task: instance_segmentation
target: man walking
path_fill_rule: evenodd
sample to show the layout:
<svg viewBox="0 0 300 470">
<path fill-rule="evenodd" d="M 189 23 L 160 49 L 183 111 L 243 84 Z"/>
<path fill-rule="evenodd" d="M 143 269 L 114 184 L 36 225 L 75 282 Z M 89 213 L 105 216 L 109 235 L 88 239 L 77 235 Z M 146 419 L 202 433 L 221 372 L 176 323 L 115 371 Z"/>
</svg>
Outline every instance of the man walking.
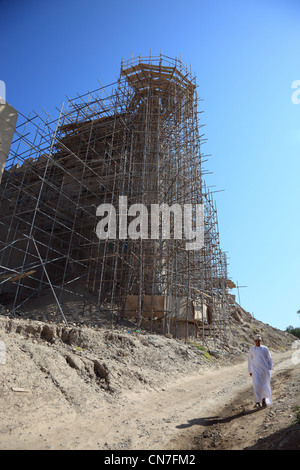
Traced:
<svg viewBox="0 0 300 470">
<path fill-rule="evenodd" d="M 273 363 L 269 350 L 266 346 L 261 346 L 262 339 L 260 335 L 256 335 L 254 338 L 255 345 L 251 347 L 248 356 L 248 371 L 253 380 L 253 384 L 255 399 L 256 400 L 255 407 L 259 408 L 262 401 L 262 407 L 266 407 L 267 405 L 272 403 L 271 398 L 271 388 L 270 384 L 271 376 L 271 371 Z"/>
</svg>

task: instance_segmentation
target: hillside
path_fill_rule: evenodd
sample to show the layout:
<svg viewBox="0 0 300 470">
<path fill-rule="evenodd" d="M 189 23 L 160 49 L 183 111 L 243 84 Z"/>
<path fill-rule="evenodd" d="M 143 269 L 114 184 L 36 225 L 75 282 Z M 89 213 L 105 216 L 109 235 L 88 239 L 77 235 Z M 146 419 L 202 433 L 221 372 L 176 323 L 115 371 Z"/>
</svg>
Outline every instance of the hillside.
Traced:
<svg viewBox="0 0 300 470">
<path fill-rule="evenodd" d="M 228 372 L 230 368 L 239 368 L 239 379 L 230 378 L 230 383 L 238 384 L 251 395 L 251 384 L 244 364 L 254 333 L 261 332 L 264 342 L 281 362 L 290 357 L 295 337 L 256 320 L 251 315 L 235 306 L 228 321 L 227 341 L 223 350 L 216 349 L 213 340 L 208 339 L 205 348 L 194 340 L 185 341 L 137 330 L 128 324 L 111 329 L 108 323 L 95 327 L 75 324 L 70 324 L 68 329 L 63 323 L 48 322 L 22 318 L 9 318 L 8 314 L 0 316 L 0 339 L 5 345 L 5 360 L 0 365 L 0 410 L 1 414 L 0 449 L 85 448 L 112 449 L 137 449 L 146 442 L 149 448 L 169 448 L 185 441 L 180 427 L 174 425 L 174 419 L 193 411 L 193 401 L 203 394 L 206 405 L 210 404 L 210 395 L 218 390 L 217 403 L 211 404 L 214 410 L 230 402 L 237 390 L 222 383 L 229 379 Z M 149 440 L 152 425 L 157 432 L 164 430 L 164 442 L 153 438 Z M 177 411 L 168 409 L 173 400 L 179 407 Z M 103 439 L 103 430 L 110 428 L 110 432 Z M 207 390 L 204 385 L 208 380 L 210 384 Z M 192 436 L 189 442 L 195 442 Z"/>
</svg>

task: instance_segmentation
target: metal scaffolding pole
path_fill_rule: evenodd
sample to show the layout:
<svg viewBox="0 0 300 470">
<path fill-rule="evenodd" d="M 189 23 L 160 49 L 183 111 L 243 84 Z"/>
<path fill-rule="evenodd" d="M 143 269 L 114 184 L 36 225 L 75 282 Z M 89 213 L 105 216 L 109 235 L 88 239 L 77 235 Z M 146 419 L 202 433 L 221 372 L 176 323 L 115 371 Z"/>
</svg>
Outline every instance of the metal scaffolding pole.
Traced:
<svg viewBox="0 0 300 470">
<path fill-rule="evenodd" d="M 220 245 L 217 212 L 212 193 L 205 187 L 199 118 L 200 113 L 196 79 L 182 61 L 161 55 L 135 58 L 121 62 L 120 75 L 116 82 L 71 99 L 60 109 L 58 118 L 37 115 L 19 124 L 0 186 L 0 275 L 6 282 L 0 282 L 1 298 L 15 310 L 21 309 L 25 316 L 26 307 L 50 288 L 65 322 L 72 317 L 72 310 L 61 306 L 71 293 L 82 305 L 83 322 L 87 305 L 94 306 L 99 317 L 109 310 L 112 324 L 125 318 L 142 327 L 187 339 L 200 334 L 203 342 L 211 334 L 215 343 L 224 341 L 227 312 L 227 266 Z M 169 213 L 170 237 L 162 238 L 162 216 L 155 220 L 151 211 L 153 206 L 162 206 L 204 204 L 204 248 L 187 251 L 184 229 L 181 240 L 175 237 L 176 222 L 173 213 Z M 120 221 L 119 204 L 120 196 L 127 199 L 126 226 L 127 238 L 119 237 L 119 225 L 116 239 L 97 237 L 96 230 L 99 219 L 96 215 L 97 207 L 103 204 L 112 204 L 116 211 L 116 220 Z M 148 238 L 141 238 L 142 227 L 129 211 L 136 204 L 142 204 L 147 210 Z M 13 273 L 28 273 L 16 279 Z M 136 236 L 128 237 L 130 228 Z M 150 235 L 155 232 L 160 234 L 155 239 Z M 193 212 L 192 223 L 197 222 Z M 137 210 L 134 216 L 141 217 Z"/>
</svg>

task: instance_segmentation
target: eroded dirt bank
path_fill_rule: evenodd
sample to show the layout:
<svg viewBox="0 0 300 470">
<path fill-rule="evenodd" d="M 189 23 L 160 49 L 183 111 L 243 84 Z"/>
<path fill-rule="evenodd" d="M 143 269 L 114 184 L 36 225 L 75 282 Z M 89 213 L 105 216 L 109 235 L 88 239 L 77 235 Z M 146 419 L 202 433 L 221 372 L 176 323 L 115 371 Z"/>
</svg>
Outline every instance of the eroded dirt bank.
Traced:
<svg viewBox="0 0 300 470">
<path fill-rule="evenodd" d="M 293 339 L 285 335 L 281 350 L 272 353 L 275 365 L 272 380 L 274 403 L 270 408 L 254 412 L 251 380 L 247 374 L 246 356 L 242 348 L 239 355 L 210 355 L 193 344 L 144 332 L 84 328 L 72 328 L 27 320 L 12 320 L 0 317 L 0 339 L 5 346 L 5 360 L 0 366 L 0 410 L 1 416 L 0 449 L 95 449 L 130 450 L 149 449 L 153 450 L 190 449 L 242 449 L 255 446 L 285 448 L 290 445 L 299 445 L 299 430 L 290 427 L 295 415 L 293 407 L 299 404 L 299 363 L 292 362 Z"/>
</svg>

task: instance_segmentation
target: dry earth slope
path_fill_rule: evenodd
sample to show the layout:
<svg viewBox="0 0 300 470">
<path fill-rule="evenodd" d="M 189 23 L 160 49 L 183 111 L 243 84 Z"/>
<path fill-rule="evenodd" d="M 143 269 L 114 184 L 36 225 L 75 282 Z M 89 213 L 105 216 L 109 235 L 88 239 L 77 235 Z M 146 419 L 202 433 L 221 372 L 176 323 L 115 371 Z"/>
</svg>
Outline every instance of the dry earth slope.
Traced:
<svg viewBox="0 0 300 470">
<path fill-rule="evenodd" d="M 0 315 L 0 360 L 0 410 L 1 416 L 0 449 L 220 449 L 239 448 L 286 448 L 295 446 L 297 427 L 292 423 L 299 393 L 299 362 L 291 360 L 295 343 L 295 337 L 260 322 L 237 306 L 232 311 L 227 328 L 227 342 L 223 350 L 217 350 L 213 339 L 206 341 L 206 350 L 200 349 L 194 339 L 188 342 L 122 326 L 112 329 L 107 325 L 88 327 L 74 323 L 67 328 L 64 324 Z M 252 412 L 252 391 L 245 365 L 248 350 L 255 332 L 260 332 L 275 358 L 274 387 L 275 402 L 273 406 L 256 414 Z"/>
</svg>

